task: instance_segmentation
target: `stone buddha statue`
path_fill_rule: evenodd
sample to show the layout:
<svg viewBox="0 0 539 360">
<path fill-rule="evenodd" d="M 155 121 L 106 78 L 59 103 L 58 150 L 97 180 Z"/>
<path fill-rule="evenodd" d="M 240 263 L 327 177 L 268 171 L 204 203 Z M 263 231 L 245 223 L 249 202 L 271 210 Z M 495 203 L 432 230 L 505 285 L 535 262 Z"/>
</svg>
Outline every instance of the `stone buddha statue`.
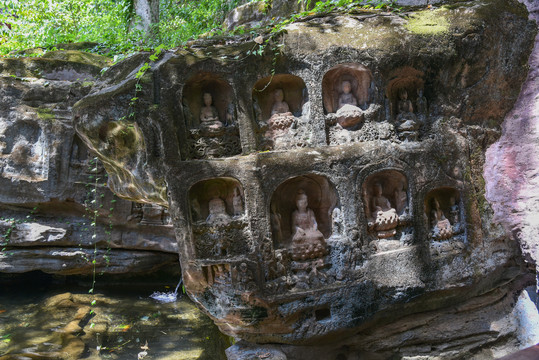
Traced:
<svg viewBox="0 0 539 360">
<path fill-rule="evenodd" d="M 203 94 L 203 101 L 204 105 L 201 109 L 200 114 L 200 127 L 207 130 L 212 131 L 220 130 L 223 126 L 223 123 L 219 119 L 218 113 L 216 108 L 212 105 L 213 101 L 212 95 L 207 92 Z"/>
<path fill-rule="evenodd" d="M 230 222 L 231 218 L 226 211 L 226 205 L 223 199 L 215 195 L 208 203 L 209 213 L 208 217 L 206 218 L 206 222 L 213 225 L 224 224 Z"/>
<path fill-rule="evenodd" d="M 398 126 L 398 130 L 402 135 L 405 140 L 417 140 L 417 131 L 420 125 L 417 120 L 417 118 L 413 111 L 413 107 L 412 103 L 408 98 L 408 94 L 405 88 L 401 88 L 398 93 L 399 99 L 397 108 L 398 112 L 397 118 Z"/>
<path fill-rule="evenodd" d="M 358 105 L 357 99 L 355 97 L 352 93 L 351 90 L 352 90 L 352 86 L 350 82 L 351 81 L 342 81 L 341 88 L 342 91 L 339 96 L 338 106 L 337 110 L 341 109 L 344 105 L 349 105 L 357 107 Z"/>
<path fill-rule="evenodd" d="M 352 130 L 356 128 L 356 125 L 360 124 L 363 120 L 364 115 L 362 110 L 358 106 L 358 102 L 356 98 L 352 92 L 352 85 L 350 81 L 344 80 L 341 85 L 341 92 L 339 96 L 337 110 L 336 114 L 337 116 L 337 122 L 341 127 L 345 129 Z"/>
<path fill-rule="evenodd" d="M 289 129 L 295 121 L 295 117 L 291 112 L 288 103 L 284 99 L 284 93 L 282 89 L 279 88 L 274 90 L 273 95 L 274 102 L 271 109 L 271 115 L 267 123 L 268 127 L 264 137 L 269 140 L 273 147 L 279 144 L 279 139 L 288 133 Z"/>
<path fill-rule="evenodd" d="M 318 230 L 318 226 L 314 212 L 308 207 L 308 198 L 303 190 L 299 190 L 296 196 L 296 209 L 292 214 L 292 258 L 295 260 L 303 260 L 316 258 L 324 256 L 327 252 L 325 240 L 322 233 Z"/>
<path fill-rule="evenodd" d="M 271 109 L 271 116 L 278 114 L 285 114 L 290 113 L 290 116 L 291 115 L 288 103 L 284 100 L 284 93 L 282 89 L 275 89 L 273 94 L 274 98 L 274 102 Z"/>
<path fill-rule="evenodd" d="M 453 230 L 449 221 L 445 216 L 444 213 L 440 207 L 438 200 L 434 197 L 432 200 L 431 221 L 432 230 L 433 238 L 437 240 L 443 240 L 451 238 L 453 234 Z"/>
<path fill-rule="evenodd" d="M 399 218 L 396 209 L 392 207 L 391 203 L 386 197 L 382 195 L 383 189 L 381 183 L 376 183 L 373 187 L 373 193 L 371 199 L 371 216 L 373 220 L 373 224 L 372 225 L 374 229 L 378 234 L 378 238 L 387 238 L 393 236 L 396 232 L 395 228 L 397 227 Z"/>
</svg>

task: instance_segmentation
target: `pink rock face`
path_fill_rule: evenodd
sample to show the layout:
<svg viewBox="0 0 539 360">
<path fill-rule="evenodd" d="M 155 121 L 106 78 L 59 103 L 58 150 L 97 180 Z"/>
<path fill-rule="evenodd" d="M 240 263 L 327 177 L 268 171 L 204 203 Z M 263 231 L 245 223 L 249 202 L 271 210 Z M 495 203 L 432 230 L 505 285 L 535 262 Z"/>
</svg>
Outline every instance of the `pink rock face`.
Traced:
<svg viewBox="0 0 539 360">
<path fill-rule="evenodd" d="M 493 207 L 496 219 L 502 223 L 506 229 L 511 232 L 520 245 L 527 259 L 536 263 L 539 257 L 539 240 L 537 236 L 539 229 L 539 35 L 535 40 L 535 45 L 529 60 L 530 71 L 514 108 L 507 114 L 503 124 L 502 135 L 500 139 L 487 150 L 484 174 L 486 185 L 486 197 Z M 530 12 L 530 18 L 539 23 L 539 3 L 531 0 L 525 0 L 524 3 Z"/>
</svg>

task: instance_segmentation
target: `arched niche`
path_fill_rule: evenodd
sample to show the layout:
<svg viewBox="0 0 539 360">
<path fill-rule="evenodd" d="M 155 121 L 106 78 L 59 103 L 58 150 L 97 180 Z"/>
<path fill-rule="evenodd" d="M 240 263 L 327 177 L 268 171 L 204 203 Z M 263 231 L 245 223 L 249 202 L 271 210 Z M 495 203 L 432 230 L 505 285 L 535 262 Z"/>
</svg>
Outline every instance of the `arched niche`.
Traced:
<svg viewBox="0 0 539 360">
<path fill-rule="evenodd" d="M 375 211 L 373 204 L 373 199 L 375 196 L 375 187 L 379 185 L 381 188 L 381 196 L 388 200 L 391 208 L 395 209 L 398 215 L 400 216 L 408 212 L 407 209 L 410 209 L 408 183 L 406 176 L 402 172 L 395 170 L 389 169 L 377 172 L 367 177 L 363 183 L 362 188 L 365 210 L 365 215 L 367 219 L 376 217 L 373 214 Z"/>
<path fill-rule="evenodd" d="M 267 121 L 271 116 L 271 111 L 275 101 L 275 92 L 279 89 L 283 90 L 284 100 L 288 105 L 291 113 L 297 117 L 302 115 L 302 108 L 307 99 L 307 91 L 305 83 L 300 77 L 289 74 L 277 74 L 263 78 L 257 81 L 253 87 L 252 96 L 255 107 L 255 112 L 260 118 L 256 121 Z"/>
<path fill-rule="evenodd" d="M 319 230 L 326 239 L 330 237 L 332 232 L 332 227 L 331 215 L 334 208 L 338 206 L 339 200 L 338 194 L 334 185 L 324 176 L 312 174 L 308 174 L 291 178 L 283 182 L 277 187 L 272 196 L 270 206 L 272 231 L 274 243 L 278 248 L 289 247 L 291 243 L 292 235 L 292 214 L 297 209 L 296 200 L 299 191 L 301 190 L 307 195 L 308 201 L 308 206 L 314 213 Z"/>
<path fill-rule="evenodd" d="M 203 97 L 205 93 L 211 94 L 213 100 L 212 104 L 217 110 L 219 120 L 226 125 L 230 125 L 235 122 L 235 111 L 233 90 L 228 82 L 216 74 L 205 72 L 200 72 L 189 79 L 185 85 L 182 94 L 182 102 L 184 106 L 185 119 L 187 128 L 197 128 L 200 124 L 200 116 L 201 110 L 204 105 Z"/>
<path fill-rule="evenodd" d="M 326 113 L 335 113 L 338 109 L 339 97 L 342 92 L 342 83 L 346 81 L 350 82 L 352 88 L 351 92 L 356 98 L 359 107 L 366 109 L 367 105 L 372 101 L 369 90 L 371 86 L 372 79 L 372 75 L 369 69 L 360 64 L 354 63 L 347 63 L 338 65 L 329 70 L 324 76 L 322 80 L 323 101 L 324 107 Z"/>
<path fill-rule="evenodd" d="M 416 113 L 425 111 L 426 103 L 422 93 L 424 85 L 423 72 L 422 72 L 411 67 L 402 67 L 391 72 L 390 76 L 390 80 L 387 86 L 386 95 L 390 102 L 391 106 L 391 114 L 394 119 L 398 114 L 399 93 L 406 89 L 407 97 L 411 102 L 413 107 L 413 112 Z"/>
<path fill-rule="evenodd" d="M 429 191 L 424 200 L 424 204 L 425 214 L 428 220 L 429 228 L 430 229 L 435 221 L 436 216 L 433 211 L 435 207 L 434 202 L 434 198 L 438 202 L 439 208 L 442 212 L 445 218 L 448 219 L 452 226 L 456 226 L 461 223 L 463 218 L 461 198 L 460 192 L 456 189 L 451 187 L 440 187 Z"/>
<path fill-rule="evenodd" d="M 222 201 L 224 204 L 224 212 L 231 218 L 244 215 L 244 194 L 242 185 L 238 180 L 228 177 L 220 177 L 201 181 L 193 185 L 189 191 L 189 202 L 192 222 L 207 221 L 210 214 L 210 202 L 216 203 Z"/>
</svg>

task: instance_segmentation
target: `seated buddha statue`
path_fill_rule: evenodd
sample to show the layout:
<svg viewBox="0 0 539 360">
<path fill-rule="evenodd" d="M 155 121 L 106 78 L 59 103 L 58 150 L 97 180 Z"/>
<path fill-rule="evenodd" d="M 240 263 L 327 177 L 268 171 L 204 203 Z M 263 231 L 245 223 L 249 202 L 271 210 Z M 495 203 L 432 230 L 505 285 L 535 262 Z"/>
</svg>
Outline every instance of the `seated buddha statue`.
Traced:
<svg viewBox="0 0 539 360">
<path fill-rule="evenodd" d="M 352 87 L 350 82 L 346 80 L 341 83 L 342 90 L 341 94 L 339 96 L 338 106 L 337 110 L 341 109 L 344 105 L 349 105 L 357 107 L 358 105 L 357 98 L 356 100 L 355 96 L 351 93 Z"/>
<path fill-rule="evenodd" d="M 296 197 L 296 205 L 297 209 L 292 213 L 292 258 L 295 260 L 303 260 L 317 258 L 324 256 L 327 253 L 326 244 L 323 234 L 318 230 L 318 226 L 314 212 L 308 207 L 308 198 L 303 190 L 299 190 Z"/>
<path fill-rule="evenodd" d="M 219 130 L 223 127 L 223 123 L 219 119 L 218 113 L 216 108 L 212 105 L 213 101 L 212 95 L 207 92 L 203 94 L 203 99 L 204 105 L 201 109 L 200 114 L 200 128 L 210 131 L 214 131 Z"/>
<path fill-rule="evenodd" d="M 404 137 L 410 140 L 414 140 L 417 136 L 416 132 L 419 128 L 420 124 L 418 123 L 417 118 L 413 111 L 413 107 L 412 103 L 408 98 L 408 94 L 405 88 L 401 88 L 398 93 L 399 97 L 398 105 L 397 110 L 398 110 L 397 121 L 398 122 L 397 127 L 400 133 L 406 133 Z"/>
<path fill-rule="evenodd" d="M 445 216 L 444 213 L 440 207 L 438 200 L 435 198 L 432 199 L 431 222 L 433 238 L 437 240 L 443 240 L 448 239 L 452 237 L 453 233 L 452 227 L 449 221 Z"/>
<path fill-rule="evenodd" d="M 231 218 L 226 211 L 226 205 L 223 199 L 217 196 L 216 196 L 210 200 L 208 204 L 209 214 L 206 220 L 207 223 L 212 225 L 221 224 L 225 224 L 230 222 Z"/>
<path fill-rule="evenodd" d="M 363 112 L 358 106 L 358 102 L 356 98 L 352 92 L 352 86 L 350 81 L 344 80 L 341 85 L 341 92 L 338 99 L 338 103 L 336 115 L 337 115 L 337 122 L 342 128 L 351 130 L 355 128 L 357 124 L 358 125 L 363 122 Z"/>
<path fill-rule="evenodd" d="M 387 238 L 395 235 L 399 217 L 396 210 L 385 196 L 382 195 L 383 189 L 381 183 L 375 183 L 373 189 L 373 194 L 371 198 L 371 216 L 373 220 L 372 226 L 377 233 L 379 238 Z"/>
</svg>

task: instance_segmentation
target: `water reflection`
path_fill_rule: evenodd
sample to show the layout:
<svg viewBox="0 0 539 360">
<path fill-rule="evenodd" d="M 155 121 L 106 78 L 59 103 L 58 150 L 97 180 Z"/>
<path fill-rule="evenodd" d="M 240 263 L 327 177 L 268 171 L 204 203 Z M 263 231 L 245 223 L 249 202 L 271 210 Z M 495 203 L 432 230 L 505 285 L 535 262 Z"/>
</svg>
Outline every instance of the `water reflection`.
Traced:
<svg viewBox="0 0 539 360">
<path fill-rule="evenodd" d="M 45 359 L 143 359 L 147 360 L 162 359 L 225 359 L 224 350 L 228 345 L 227 340 L 217 329 L 210 319 L 194 306 L 186 296 L 180 294 L 175 302 L 163 303 L 150 298 L 150 294 L 159 289 L 148 287 L 132 287 L 128 290 L 122 289 L 96 291 L 96 294 L 88 294 L 88 288 L 70 286 L 69 288 L 56 286 L 40 287 L 32 284 L 24 286 L 0 284 L 0 360 Z"/>
</svg>

